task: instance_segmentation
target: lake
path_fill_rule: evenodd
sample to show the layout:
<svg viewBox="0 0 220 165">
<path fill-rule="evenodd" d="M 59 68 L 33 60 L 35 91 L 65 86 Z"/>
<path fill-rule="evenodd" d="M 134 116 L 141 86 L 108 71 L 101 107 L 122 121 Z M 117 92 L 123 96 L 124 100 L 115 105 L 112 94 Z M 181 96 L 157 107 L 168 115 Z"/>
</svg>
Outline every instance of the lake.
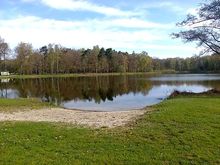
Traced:
<svg viewBox="0 0 220 165">
<path fill-rule="evenodd" d="M 206 91 L 214 88 L 220 90 L 220 74 L 162 74 L 164 75 L 151 76 L 143 75 L 103 76 L 83 77 L 61 78 L 47 78 L 25 79 L 2 79 L 0 85 L 0 97 L 7 98 L 38 98 L 46 102 L 50 102 L 68 109 L 76 109 L 98 111 L 118 111 L 139 109 L 159 103 L 168 97 L 174 90 L 194 92 L 197 93 Z"/>
</svg>

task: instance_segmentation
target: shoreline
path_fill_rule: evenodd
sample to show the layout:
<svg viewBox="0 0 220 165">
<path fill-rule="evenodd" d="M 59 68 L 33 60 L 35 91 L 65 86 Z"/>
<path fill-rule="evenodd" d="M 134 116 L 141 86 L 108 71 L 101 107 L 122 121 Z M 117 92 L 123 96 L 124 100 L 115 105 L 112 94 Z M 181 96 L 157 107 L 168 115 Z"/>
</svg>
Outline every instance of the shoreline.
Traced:
<svg viewBox="0 0 220 165">
<path fill-rule="evenodd" d="M 42 74 L 36 75 L 38 74 L 30 75 L 20 75 L 12 74 L 9 76 L 0 76 L 0 79 L 11 79 L 9 78 L 20 79 L 37 78 L 60 78 L 77 77 L 87 77 L 104 76 L 111 76 L 132 75 L 151 75 L 167 73 L 176 73 L 176 72 L 168 70 L 166 71 L 161 71 L 143 72 L 134 72 L 116 73 L 80 73 L 62 74 Z"/>
<path fill-rule="evenodd" d="M 62 123 L 73 124 L 81 126 L 87 126 L 93 128 L 101 128 L 103 127 L 112 128 L 125 125 L 134 120 L 135 120 L 146 113 L 147 111 L 146 109 L 138 110 L 125 111 L 107 112 L 92 112 L 76 110 L 69 110 L 61 108 L 42 108 L 44 109 L 33 110 L 35 109 L 29 110 L 21 110 L 9 113 L 5 112 L 0 112 L 0 122 L 13 121 L 19 121 L 40 122 L 45 122 Z"/>
<path fill-rule="evenodd" d="M 37 74 L 25 75 L 27 74 L 22 75 L 16 74 L 12 74 L 8 76 L 1 76 L 0 74 L 0 80 L 3 79 L 19 79 L 44 78 L 62 78 L 79 77 L 86 77 L 111 76 L 119 76 L 136 75 L 147 75 L 151 76 L 152 75 L 169 74 L 220 74 L 220 70 L 219 72 L 180 72 L 172 70 L 162 70 L 164 71 L 160 71 L 142 72 L 124 72 L 120 73 L 116 72 L 106 73 L 68 73 L 50 74 Z"/>
<path fill-rule="evenodd" d="M 93 128 L 101 128 L 103 127 L 112 128 L 125 125 L 132 121 L 134 121 L 146 113 L 151 111 L 151 106 L 140 109 L 133 109 L 125 111 L 87 111 L 76 109 L 67 109 L 60 107 L 56 107 L 45 104 L 36 100 L 25 99 L 11 100 L 3 99 L 7 102 L 5 105 L 7 107 L 9 107 L 9 110 L 4 111 L 4 103 L 0 109 L 0 122 L 15 121 L 41 122 L 63 123 L 79 125 L 80 126 L 85 126 Z M 173 99 L 181 97 L 188 98 L 198 97 L 199 98 L 206 96 L 207 97 L 220 96 L 220 91 L 212 89 L 206 92 L 199 93 L 183 92 L 174 91 L 166 100 Z M 21 107 L 16 106 L 16 102 L 20 103 L 18 101 L 22 101 Z M 33 106 L 31 107 L 30 103 L 34 103 Z M 12 101 L 14 101 L 14 105 L 11 105 Z M 154 105 L 158 107 L 158 104 Z M 24 104 L 27 106 L 23 106 Z"/>
</svg>

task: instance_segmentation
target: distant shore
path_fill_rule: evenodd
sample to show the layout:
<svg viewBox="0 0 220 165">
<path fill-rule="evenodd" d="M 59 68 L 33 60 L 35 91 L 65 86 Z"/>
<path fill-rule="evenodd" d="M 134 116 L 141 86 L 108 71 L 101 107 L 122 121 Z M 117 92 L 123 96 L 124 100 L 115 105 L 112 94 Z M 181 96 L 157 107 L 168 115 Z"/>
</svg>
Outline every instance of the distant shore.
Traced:
<svg viewBox="0 0 220 165">
<path fill-rule="evenodd" d="M 1 76 L 0 74 L 0 79 L 5 79 L 9 78 L 20 79 L 39 78 L 58 78 L 76 77 L 86 77 L 103 76 L 119 76 L 124 75 L 122 76 L 131 75 L 150 75 L 167 74 L 220 74 L 220 72 L 184 72 L 179 72 L 172 70 L 164 70 L 162 71 L 143 72 L 127 72 L 119 73 L 115 72 L 111 73 L 74 73 L 50 74 L 35 74 L 29 75 L 23 74 L 25 75 L 16 74 L 12 74 L 8 76 Z"/>
<path fill-rule="evenodd" d="M 129 75 L 151 75 L 167 73 L 175 73 L 175 71 L 169 70 L 167 70 L 165 71 L 146 72 L 134 72 L 118 73 L 80 73 L 64 74 L 44 74 L 24 75 L 12 74 L 8 76 L 0 76 L 0 79 L 10 78 L 14 78 L 19 79 L 19 78 L 23 79 L 30 78 L 45 78 L 68 77 L 85 77 L 102 76 L 112 76 Z"/>
</svg>

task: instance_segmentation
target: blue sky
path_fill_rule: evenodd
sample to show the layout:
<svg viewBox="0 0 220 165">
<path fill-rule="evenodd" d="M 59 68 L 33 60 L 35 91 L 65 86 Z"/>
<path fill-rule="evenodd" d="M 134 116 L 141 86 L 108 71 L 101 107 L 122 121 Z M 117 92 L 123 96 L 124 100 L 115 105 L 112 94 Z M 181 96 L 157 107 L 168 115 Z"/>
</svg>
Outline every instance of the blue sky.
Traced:
<svg viewBox="0 0 220 165">
<path fill-rule="evenodd" d="M 178 40 L 171 39 L 170 34 L 173 32 L 177 32 L 181 29 L 175 26 L 176 23 L 184 19 L 187 13 L 195 13 L 199 3 L 204 2 L 201 0 L 159 0 L 155 1 L 149 0 L 66 0 L 0 0 L 0 36 L 4 38 L 9 43 L 12 48 L 16 46 L 20 41 L 32 43 L 33 47 L 35 48 L 52 43 L 60 44 L 63 46 L 73 48 L 90 48 L 96 45 L 107 48 L 111 47 L 117 50 L 130 52 L 134 51 L 136 52 L 147 51 L 150 56 L 159 58 L 176 57 L 189 57 L 199 52 L 195 44 L 185 44 Z"/>
</svg>

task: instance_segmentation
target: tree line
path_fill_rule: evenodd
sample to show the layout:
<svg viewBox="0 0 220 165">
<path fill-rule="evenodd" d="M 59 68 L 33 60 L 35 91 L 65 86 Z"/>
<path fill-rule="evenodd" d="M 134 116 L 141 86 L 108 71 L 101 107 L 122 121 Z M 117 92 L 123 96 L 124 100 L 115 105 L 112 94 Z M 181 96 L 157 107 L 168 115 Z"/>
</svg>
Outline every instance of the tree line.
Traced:
<svg viewBox="0 0 220 165">
<path fill-rule="evenodd" d="M 91 49 L 74 49 L 66 48 L 56 44 L 49 44 L 48 46 L 44 46 L 38 49 L 33 49 L 32 44 L 20 42 L 14 50 L 14 58 L 8 59 L 3 58 L 3 53 L 0 54 L 2 59 L 0 63 L 1 70 L 7 70 L 13 73 L 24 74 L 47 74 L 70 73 L 99 73 L 122 72 L 146 72 L 152 70 L 152 58 L 145 52 L 137 54 L 136 53 L 130 54 L 126 52 L 116 51 L 111 48 L 106 49 L 95 46 Z"/>
<path fill-rule="evenodd" d="M 131 53 L 116 51 L 111 48 L 106 49 L 95 46 L 91 49 L 74 49 L 66 48 L 56 44 L 51 44 L 42 47 L 38 49 L 33 49 L 31 44 L 22 42 L 17 45 L 13 52 L 14 56 L 13 58 L 6 58 L 10 51 L 8 44 L 2 39 L 0 39 L 0 55 L 1 59 L 0 64 L 1 71 L 8 71 L 12 73 L 19 74 L 57 74 L 80 73 L 107 73 L 118 72 L 122 73 L 127 72 L 147 72 L 154 71 L 171 70 L 178 71 L 201 72 L 216 72 L 220 71 L 220 58 L 219 54 L 214 54 L 210 56 L 194 56 L 190 58 L 175 58 L 159 59 L 150 57 L 147 52 L 137 53 Z"/>
<path fill-rule="evenodd" d="M 220 72 L 220 55 L 218 54 L 212 54 L 214 55 L 198 56 L 195 55 L 195 56 L 188 58 L 176 58 L 158 59 L 153 59 L 153 62 L 154 70 L 172 70 L 182 72 L 189 72 L 193 73 L 208 72 L 214 72 L 212 73 Z"/>
</svg>

